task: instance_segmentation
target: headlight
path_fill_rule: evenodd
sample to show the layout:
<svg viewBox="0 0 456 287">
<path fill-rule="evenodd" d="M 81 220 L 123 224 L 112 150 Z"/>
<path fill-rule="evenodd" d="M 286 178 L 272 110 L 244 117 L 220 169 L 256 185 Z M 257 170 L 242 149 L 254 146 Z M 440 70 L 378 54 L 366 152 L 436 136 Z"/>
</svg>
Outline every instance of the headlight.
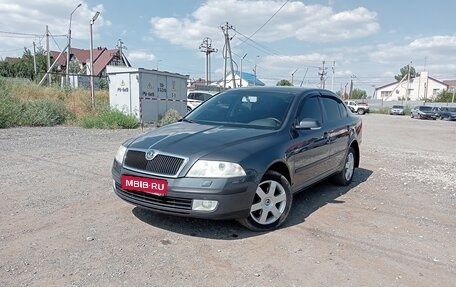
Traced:
<svg viewBox="0 0 456 287">
<path fill-rule="evenodd" d="M 118 163 L 122 164 L 123 162 L 124 157 L 127 150 L 127 148 L 125 146 L 121 145 L 118 150 L 115 156 L 115 158 Z"/>
<path fill-rule="evenodd" d="M 188 173 L 186 177 L 203 177 L 224 178 L 237 177 L 241 176 L 245 176 L 246 174 L 244 170 L 240 165 L 236 163 L 217 161 L 198 160 L 192 167 Z"/>
</svg>

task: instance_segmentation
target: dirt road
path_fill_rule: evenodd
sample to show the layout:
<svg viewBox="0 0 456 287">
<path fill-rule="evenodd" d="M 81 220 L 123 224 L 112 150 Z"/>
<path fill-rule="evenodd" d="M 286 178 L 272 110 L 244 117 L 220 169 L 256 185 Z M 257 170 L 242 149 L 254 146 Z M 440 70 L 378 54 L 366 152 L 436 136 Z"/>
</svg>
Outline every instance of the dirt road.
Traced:
<svg viewBox="0 0 456 287">
<path fill-rule="evenodd" d="M 356 171 L 354 182 L 347 188 L 337 187 L 325 182 L 297 195 L 289 219 L 283 228 L 269 233 L 255 233 L 248 231 L 235 221 L 208 221 L 165 216 L 139 209 L 118 199 L 111 189 L 110 168 L 115 152 L 123 141 L 140 130 L 121 131 L 85 130 L 73 127 L 39 128 L 19 128 L 0 130 L 1 181 L 0 196 L 0 286 L 336 286 L 456 286 L 456 122 L 415 120 L 408 117 L 377 115 L 364 115 L 361 168 Z"/>
</svg>

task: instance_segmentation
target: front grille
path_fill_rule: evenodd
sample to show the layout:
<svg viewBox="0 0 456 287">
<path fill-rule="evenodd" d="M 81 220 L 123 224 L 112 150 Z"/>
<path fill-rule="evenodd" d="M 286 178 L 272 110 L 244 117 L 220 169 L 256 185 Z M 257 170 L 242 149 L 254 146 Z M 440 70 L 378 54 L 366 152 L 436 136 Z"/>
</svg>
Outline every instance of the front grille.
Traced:
<svg viewBox="0 0 456 287">
<path fill-rule="evenodd" d="M 174 197 L 164 196 L 156 196 L 156 195 L 139 192 L 133 192 L 124 190 L 119 183 L 116 183 L 116 190 L 119 195 L 123 199 L 132 203 L 138 205 L 155 210 L 184 214 L 189 214 L 192 208 L 192 199 Z"/>
<path fill-rule="evenodd" d="M 125 159 L 125 165 L 126 167 L 155 174 L 169 176 L 176 176 L 185 160 L 186 159 L 168 155 L 160 154 L 156 155 L 152 160 L 147 160 L 145 157 L 145 152 L 141 151 L 132 150 L 128 150 Z"/>
</svg>

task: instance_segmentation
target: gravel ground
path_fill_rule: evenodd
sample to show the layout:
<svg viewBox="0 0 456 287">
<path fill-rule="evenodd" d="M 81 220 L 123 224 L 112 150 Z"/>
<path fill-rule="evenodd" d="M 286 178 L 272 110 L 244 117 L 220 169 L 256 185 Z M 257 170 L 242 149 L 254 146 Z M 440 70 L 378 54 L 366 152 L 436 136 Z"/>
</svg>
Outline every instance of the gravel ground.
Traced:
<svg viewBox="0 0 456 287">
<path fill-rule="evenodd" d="M 234 221 L 209 221 L 165 216 L 142 210 L 120 200 L 111 190 L 110 167 L 117 148 L 127 138 L 140 132 L 136 130 L 88 130 L 72 127 L 38 128 L 19 128 L 0 130 L 1 179 L 3 183 L 0 192 L 0 286 L 336 286 L 456 286 L 456 250 L 454 242 L 456 235 L 456 122 L 415 120 L 406 117 L 370 114 L 363 116 L 363 139 L 361 164 L 350 187 L 337 187 L 325 182 L 297 195 L 289 218 L 284 227 L 270 233 L 256 233 L 248 231 Z"/>
</svg>

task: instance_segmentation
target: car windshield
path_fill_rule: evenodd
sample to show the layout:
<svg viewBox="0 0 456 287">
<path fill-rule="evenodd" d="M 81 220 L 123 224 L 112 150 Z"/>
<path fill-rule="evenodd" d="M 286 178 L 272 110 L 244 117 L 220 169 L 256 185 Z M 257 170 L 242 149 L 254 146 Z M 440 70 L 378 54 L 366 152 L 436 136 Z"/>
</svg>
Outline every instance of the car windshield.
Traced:
<svg viewBox="0 0 456 287">
<path fill-rule="evenodd" d="M 393 105 L 393 107 L 391 108 L 396 109 L 403 109 L 403 106 L 397 105 Z"/>
<path fill-rule="evenodd" d="M 192 112 L 187 115 L 184 120 L 205 124 L 239 125 L 248 127 L 274 129 L 279 129 L 285 119 L 294 96 L 292 94 L 257 91 L 253 92 L 252 91 L 239 89 L 224 92 L 209 99 Z"/>
<path fill-rule="evenodd" d="M 419 107 L 419 110 L 424 111 L 431 111 L 432 109 L 432 107 L 426 106 L 423 106 Z"/>
</svg>

